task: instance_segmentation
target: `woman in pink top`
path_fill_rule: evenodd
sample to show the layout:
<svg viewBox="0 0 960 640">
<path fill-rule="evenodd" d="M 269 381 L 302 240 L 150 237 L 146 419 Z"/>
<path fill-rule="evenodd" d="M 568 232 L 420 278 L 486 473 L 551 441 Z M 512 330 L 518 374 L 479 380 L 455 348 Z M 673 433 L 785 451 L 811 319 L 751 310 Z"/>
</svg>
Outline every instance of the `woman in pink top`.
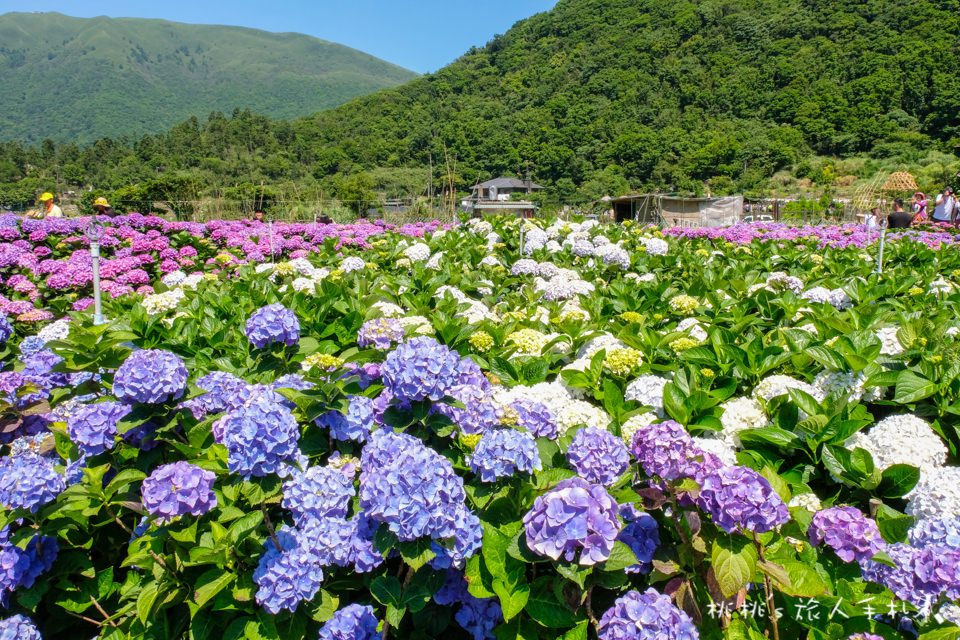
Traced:
<svg viewBox="0 0 960 640">
<path fill-rule="evenodd" d="M 926 211 L 927 205 L 927 200 L 925 196 L 922 192 L 916 192 L 914 196 L 913 211 L 914 215 L 914 222 L 927 221 Z"/>
</svg>

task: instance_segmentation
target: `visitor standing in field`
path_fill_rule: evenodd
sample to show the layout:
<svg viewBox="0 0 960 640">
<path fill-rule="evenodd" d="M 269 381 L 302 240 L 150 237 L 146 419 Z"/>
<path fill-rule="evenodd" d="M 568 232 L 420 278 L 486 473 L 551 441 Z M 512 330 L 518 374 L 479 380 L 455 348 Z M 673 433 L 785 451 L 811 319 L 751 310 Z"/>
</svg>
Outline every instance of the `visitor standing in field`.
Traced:
<svg viewBox="0 0 960 640">
<path fill-rule="evenodd" d="M 948 186 L 936 198 L 934 211 L 932 217 L 935 222 L 954 222 L 956 215 L 957 201 L 953 193 L 953 189 Z"/>
<path fill-rule="evenodd" d="M 94 202 L 92 206 L 96 215 L 106 215 L 112 217 L 118 215 L 117 213 L 108 202 L 106 198 L 102 197 L 98 197 Z"/>
<path fill-rule="evenodd" d="M 915 215 L 913 220 L 920 222 L 926 221 L 927 217 L 927 200 L 925 195 L 921 192 L 916 192 L 914 195 L 913 211 Z"/>
<path fill-rule="evenodd" d="M 875 207 L 869 210 L 871 211 L 864 217 L 864 223 L 867 230 L 871 230 L 877 228 L 879 225 L 879 207 Z"/>
<path fill-rule="evenodd" d="M 898 198 L 893 202 L 893 211 L 888 217 L 888 228 L 895 229 L 905 229 L 910 227 L 916 215 L 909 213 L 904 210 L 904 203 L 902 199 Z"/>
<path fill-rule="evenodd" d="M 38 209 L 34 209 L 26 212 L 27 217 L 47 218 L 58 218 L 63 217 L 63 213 L 60 207 L 55 204 L 53 195 L 48 192 L 44 192 L 39 198 L 40 205 Z"/>
</svg>

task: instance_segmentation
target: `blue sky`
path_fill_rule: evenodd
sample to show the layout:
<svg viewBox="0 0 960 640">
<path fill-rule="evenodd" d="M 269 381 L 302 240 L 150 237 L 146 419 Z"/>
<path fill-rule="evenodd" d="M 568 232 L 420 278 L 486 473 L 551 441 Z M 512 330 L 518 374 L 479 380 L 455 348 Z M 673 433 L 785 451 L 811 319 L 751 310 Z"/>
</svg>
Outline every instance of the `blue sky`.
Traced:
<svg viewBox="0 0 960 640">
<path fill-rule="evenodd" d="M 473 45 L 481 46 L 498 33 L 503 33 L 517 21 L 553 7 L 557 0 L 412 0 L 400 1 L 378 0 L 273 0 L 268 2 L 249 0 L 111 0 L 99 2 L 86 2 L 75 0 L 0 0 L 0 13 L 11 11 L 55 11 L 79 17 L 95 16 L 160 18 L 175 21 L 199 24 L 226 24 L 257 28 L 277 32 L 299 32 L 347 45 L 420 73 L 435 71 L 458 57 Z"/>
</svg>

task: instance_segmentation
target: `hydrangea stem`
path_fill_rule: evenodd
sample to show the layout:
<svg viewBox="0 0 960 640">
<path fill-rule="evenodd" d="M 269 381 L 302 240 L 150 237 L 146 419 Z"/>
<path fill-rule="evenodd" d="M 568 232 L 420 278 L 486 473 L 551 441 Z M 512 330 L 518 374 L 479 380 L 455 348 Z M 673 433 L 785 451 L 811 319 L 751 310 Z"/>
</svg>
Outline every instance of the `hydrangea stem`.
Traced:
<svg viewBox="0 0 960 640">
<path fill-rule="evenodd" d="M 772 634 L 774 640 L 779 640 L 779 633 L 776 609 L 772 587 L 768 576 L 764 573 L 764 590 L 766 602 L 766 606 Z M 759 540 L 758 534 L 754 533 L 754 541 L 760 560 L 765 562 L 765 559 L 763 547 Z"/>
<path fill-rule="evenodd" d="M 274 527 L 270 518 L 265 504 L 261 504 L 261 510 L 264 517 L 264 521 L 267 526 L 270 537 L 278 552 L 283 552 L 282 546 L 278 538 Z"/>
</svg>

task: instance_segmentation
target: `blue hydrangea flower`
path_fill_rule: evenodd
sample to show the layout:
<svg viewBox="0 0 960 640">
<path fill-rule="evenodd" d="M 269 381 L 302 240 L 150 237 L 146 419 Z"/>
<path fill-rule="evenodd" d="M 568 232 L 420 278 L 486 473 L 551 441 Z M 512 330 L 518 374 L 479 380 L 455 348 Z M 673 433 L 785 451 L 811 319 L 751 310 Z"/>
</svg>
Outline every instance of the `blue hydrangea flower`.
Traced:
<svg viewBox="0 0 960 640">
<path fill-rule="evenodd" d="M 930 545 L 943 545 L 955 549 L 960 549 L 960 518 L 940 518 L 938 519 L 920 519 L 909 531 L 909 540 L 911 544 L 918 547 Z"/>
<path fill-rule="evenodd" d="M 669 597 L 649 588 L 646 592 L 630 591 L 615 601 L 614 605 L 602 615 L 598 629 L 599 640 L 698 640 L 699 636 L 698 630 L 689 616 L 674 605 Z"/>
<path fill-rule="evenodd" d="M 234 406 L 234 401 L 248 385 L 245 381 L 232 374 L 220 371 L 213 371 L 197 380 L 198 388 L 209 392 L 193 400 L 204 409 L 203 414 L 214 414 L 229 410 Z"/>
<path fill-rule="evenodd" d="M 485 391 L 479 387 L 471 385 L 458 385 L 451 386 L 446 392 L 449 396 L 464 404 L 465 409 L 442 403 L 434 405 L 432 409 L 449 417 L 453 423 L 459 427 L 462 433 L 469 435 L 480 434 L 496 428 L 501 424 L 497 407 L 490 399 Z"/>
<path fill-rule="evenodd" d="M 180 357 L 167 351 L 155 349 L 133 351 L 115 373 L 113 387 L 113 394 L 117 399 L 127 403 L 159 403 L 178 399 L 183 395 L 186 389 L 188 373 L 183 361 Z"/>
<path fill-rule="evenodd" d="M 364 396 L 354 395 L 349 398 L 349 410 L 342 421 L 332 419 L 330 426 L 330 437 L 339 440 L 352 440 L 360 442 L 366 442 L 374 422 L 374 408 L 372 399 Z"/>
<path fill-rule="evenodd" d="M 449 548 L 436 542 L 431 542 L 431 547 L 436 555 L 429 563 L 432 568 L 439 570 L 451 568 L 463 568 L 467 559 L 476 553 L 482 546 L 483 528 L 479 518 L 464 506 L 458 512 L 456 522 L 453 547 Z"/>
<path fill-rule="evenodd" d="M 455 536 L 458 511 L 466 503 L 462 479 L 455 473 L 449 460 L 426 446 L 418 439 L 408 434 L 395 433 L 382 429 L 373 433 L 361 456 L 360 504 L 369 518 L 386 523 L 401 541 L 412 541 L 424 536 L 436 539 L 451 538 Z"/>
<path fill-rule="evenodd" d="M 518 425 L 528 430 L 537 438 L 541 437 L 556 439 L 558 435 L 558 429 L 555 417 L 545 404 L 526 399 L 519 399 L 512 402 L 509 406 L 518 412 Z"/>
<path fill-rule="evenodd" d="M 354 531 L 351 540 L 352 554 L 355 572 L 366 573 L 380 566 L 385 559 L 373 544 L 373 537 L 380 523 L 371 519 L 361 512 L 353 518 Z"/>
<path fill-rule="evenodd" d="M 0 504 L 8 509 L 25 508 L 35 513 L 42 506 L 55 499 L 65 488 L 63 477 L 55 471 L 51 462 L 44 458 L 33 455 L 0 458 Z"/>
<path fill-rule="evenodd" d="M 84 455 L 96 455 L 113 448 L 118 430 L 118 422 L 131 411 L 131 406 L 118 402 L 104 402 L 84 405 L 67 418 L 67 434 Z"/>
<path fill-rule="evenodd" d="M 216 478 L 214 473 L 184 461 L 179 461 L 174 463 L 162 465 L 156 469 L 143 481 L 141 488 L 143 503 L 148 512 L 154 516 L 161 522 L 168 522 L 188 513 L 195 516 L 202 515 L 217 506 L 217 499 L 213 487 Z"/>
<path fill-rule="evenodd" d="M 616 538 L 627 545 L 637 557 L 639 564 L 633 565 L 624 569 L 628 573 L 648 573 L 652 567 L 653 556 L 660 543 L 657 521 L 647 513 L 638 510 L 632 505 L 621 505 L 620 514 L 627 523 Z"/>
<path fill-rule="evenodd" d="M 0 314 L 0 344 L 5 344 L 14 334 L 14 330 L 12 326 L 5 315 Z"/>
<path fill-rule="evenodd" d="M 283 486 L 283 494 L 282 505 L 293 513 L 295 524 L 302 526 L 305 521 L 329 516 L 338 517 L 346 517 L 351 500 L 356 493 L 353 480 L 353 468 L 336 468 L 328 466 L 315 466 L 303 471 L 294 471 L 291 477 Z"/>
<path fill-rule="evenodd" d="M 494 482 L 500 478 L 511 476 L 518 471 L 529 473 L 539 471 L 542 467 L 536 442 L 531 434 L 508 429 L 498 429 L 489 432 L 482 436 L 468 462 L 475 473 L 479 473 L 483 482 Z"/>
<path fill-rule="evenodd" d="M 359 378 L 357 382 L 361 389 L 366 389 L 374 382 L 380 378 L 380 363 L 370 362 L 359 365 L 353 362 L 344 364 L 344 368 L 347 372 L 342 376 L 345 378 L 352 376 L 356 376 Z"/>
<path fill-rule="evenodd" d="M 87 466 L 86 455 L 82 455 L 75 461 L 69 460 L 65 468 L 64 475 L 64 482 L 67 487 L 75 485 L 82 481 L 83 477 L 83 472 Z"/>
<path fill-rule="evenodd" d="M 567 459 L 573 469 L 582 477 L 591 483 L 598 483 L 608 486 L 613 485 L 629 465 L 629 456 L 626 446 L 622 440 L 606 430 L 598 427 L 585 427 L 576 433 L 567 451 Z"/>
<path fill-rule="evenodd" d="M 808 532 L 811 545 L 818 546 L 824 542 L 835 551 L 838 557 L 847 562 L 865 562 L 887 546 L 882 538 L 876 523 L 862 514 L 858 508 L 846 506 L 823 509 L 814 515 Z"/>
<path fill-rule="evenodd" d="M 897 567 L 871 561 L 861 564 L 863 579 L 883 585 L 890 589 L 896 597 L 919 607 L 928 607 L 944 593 L 951 601 L 960 597 L 960 551 L 941 545 L 932 545 L 920 548 L 900 543 L 887 545 L 885 551 Z"/>
<path fill-rule="evenodd" d="M 429 336 L 419 336 L 411 339 L 390 352 L 381 368 L 381 376 L 386 387 L 396 399 L 416 401 L 428 399 L 435 401 L 442 399 L 450 388 L 458 383 L 460 359 L 458 355 Z"/>
<path fill-rule="evenodd" d="M 38 388 L 41 392 L 34 394 L 29 394 L 23 398 L 25 402 L 32 402 L 47 397 L 52 389 L 69 385 L 69 374 L 53 371 L 54 367 L 63 361 L 62 357 L 47 349 L 43 350 L 20 359 L 25 363 L 21 373 L 26 380 Z"/>
<path fill-rule="evenodd" d="M 478 388 L 485 393 L 490 393 L 492 386 L 489 381 L 480 368 L 470 357 L 462 357 L 458 365 L 456 385 L 470 385 Z"/>
<path fill-rule="evenodd" d="M 671 420 L 641 428 L 635 433 L 630 450 L 648 476 L 673 481 L 683 478 L 695 478 L 702 474 L 705 457 L 704 452 L 696 446 L 690 435 L 683 426 Z"/>
<path fill-rule="evenodd" d="M 617 513 L 617 504 L 602 485 L 589 483 L 578 476 L 561 481 L 554 489 L 536 498 L 532 508 L 523 518 L 528 547 L 536 553 L 558 560 L 562 555 L 566 561 L 573 561 L 580 550 L 579 564 L 589 566 L 608 559 L 620 529 Z"/>
<path fill-rule="evenodd" d="M 306 380 L 300 374 L 286 374 L 286 375 L 279 377 L 270 387 L 275 390 L 280 389 L 291 389 L 301 391 L 312 389 L 316 386 L 314 384 Z"/>
<path fill-rule="evenodd" d="M 703 510 L 710 514 L 715 524 L 728 534 L 736 530 L 765 533 L 789 521 L 790 517 L 789 511 L 783 501 L 763 476 L 751 469 L 739 466 L 725 466 L 715 471 L 706 473 L 700 481 L 701 488 L 698 503 Z"/>
<path fill-rule="evenodd" d="M 256 392 L 241 407 L 226 414 L 221 423 L 219 431 L 221 437 L 219 441 L 228 448 L 228 466 L 231 472 L 247 477 L 275 474 L 286 475 L 288 470 L 286 466 L 287 461 L 298 458 L 300 452 L 298 447 L 299 429 L 297 422 L 289 408 L 275 401 L 276 392 Z"/>
<path fill-rule="evenodd" d="M 250 343 L 257 349 L 262 349 L 273 343 L 280 343 L 290 346 L 296 345 L 300 336 L 300 326 L 295 313 L 291 310 L 278 303 L 263 306 L 251 315 L 246 324 L 245 333 Z"/>
<path fill-rule="evenodd" d="M 354 563 L 355 554 L 352 543 L 357 523 L 340 517 L 331 517 L 306 519 L 298 532 L 301 547 L 310 554 L 316 564 L 323 567 L 334 566 L 344 567 Z"/>
<path fill-rule="evenodd" d="M 395 344 L 401 343 L 405 336 L 403 327 L 397 318 L 376 318 L 363 323 L 358 333 L 357 343 L 360 347 L 365 348 L 371 346 L 379 350 L 388 350 Z"/>
<path fill-rule="evenodd" d="M 296 531 L 284 526 L 275 533 L 282 549 L 277 549 L 271 538 L 267 540 L 257 568 L 254 573 L 253 579 L 258 588 L 255 598 L 269 613 L 276 614 L 283 610 L 295 611 L 301 601 L 310 601 L 320 589 L 323 579 L 323 572 L 312 553 L 302 548 Z"/>
<path fill-rule="evenodd" d="M 39 352 L 44 348 L 46 341 L 35 335 L 24 338 L 20 345 L 20 351 L 23 356 L 29 356 Z"/>
<path fill-rule="evenodd" d="M 334 613 L 333 617 L 323 625 L 319 634 L 319 640 L 379 640 L 383 635 L 376 630 L 379 624 L 372 607 L 368 605 L 351 604 Z"/>
<path fill-rule="evenodd" d="M 5 607 L 10 593 L 19 588 L 31 588 L 37 578 L 52 567 L 58 555 L 59 548 L 55 538 L 37 535 L 32 538 L 23 549 L 7 541 L 8 529 L 4 528 L 0 545 L 0 604 Z"/>
<path fill-rule="evenodd" d="M 41 635 L 31 620 L 23 616 L 18 614 L 0 621 L 0 640 L 42 640 Z"/>
<path fill-rule="evenodd" d="M 441 606 L 461 606 L 455 616 L 455 620 L 477 640 L 494 639 L 493 629 L 503 621 L 502 611 L 498 599 L 494 597 L 481 599 L 475 597 L 469 593 L 466 581 L 462 572 L 448 569 L 446 582 L 442 588 L 434 594 L 434 601 Z"/>
</svg>

